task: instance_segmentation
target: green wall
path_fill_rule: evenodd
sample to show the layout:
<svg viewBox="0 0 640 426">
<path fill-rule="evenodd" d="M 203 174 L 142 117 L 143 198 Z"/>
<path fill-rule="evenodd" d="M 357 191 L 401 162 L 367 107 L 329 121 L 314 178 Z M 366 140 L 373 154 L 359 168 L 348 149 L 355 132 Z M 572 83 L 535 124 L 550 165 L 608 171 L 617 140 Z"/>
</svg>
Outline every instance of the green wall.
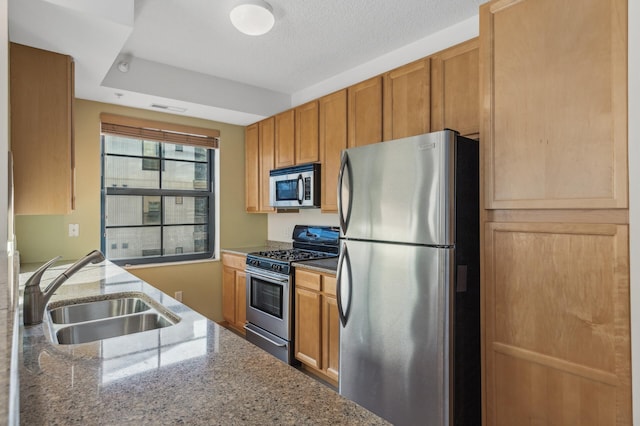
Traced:
<svg viewBox="0 0 640 426">
<path fill-rule="evenodd" d="M 244 127 L 200 119 L 192 118 L 77 99 L 75 107 L 76 210 L 68 215 L 16 216 L 16 235 L 22 263 L 43 262 L 59 255 L 68 260 L 77 259 L 94 249 L 100 247 L 100 113 L 103 112 L 220 130 L 221 139 L 219 152 L 220 168 L 219 172 L 220 186 L 220 244 L 221 248 L 262 245 L 267 237 L 267 215 L 249 214 L 245 213 L 244 182 Z M 132 268 L 129 271 L 172 296 L 175 291 L 183 291 L 183 302 L 212 319 L 221 321 L 221 263 L 217 260 Z M 68 226 L 71 222 L 79 224 L 79 237 L 68 237 Z"/>
</svg>

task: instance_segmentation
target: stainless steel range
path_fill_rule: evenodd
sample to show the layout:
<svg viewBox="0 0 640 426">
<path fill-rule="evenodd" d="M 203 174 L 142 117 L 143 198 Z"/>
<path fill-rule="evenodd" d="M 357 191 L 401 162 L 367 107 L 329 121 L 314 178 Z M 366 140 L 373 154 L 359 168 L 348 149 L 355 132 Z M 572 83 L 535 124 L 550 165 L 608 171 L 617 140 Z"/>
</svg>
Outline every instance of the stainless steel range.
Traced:
<svg viewBox="0 0 640 426">
<path fill-rule="evenodd" d="M 247 286 L 247 323 L 245 327 L 247 340 L 264 349 L 283 361 L 291 364 L 295 363 L 294 352 L 294 269 L 290 263 L 295 262 L 333 257 L 337 257 L 339 249 L 338 243 L 339 229 L 335 227 L 296 225 L 293 232 L 293 249 L 256 252 L 247 254 L 246 270 Z"/>
</svg>

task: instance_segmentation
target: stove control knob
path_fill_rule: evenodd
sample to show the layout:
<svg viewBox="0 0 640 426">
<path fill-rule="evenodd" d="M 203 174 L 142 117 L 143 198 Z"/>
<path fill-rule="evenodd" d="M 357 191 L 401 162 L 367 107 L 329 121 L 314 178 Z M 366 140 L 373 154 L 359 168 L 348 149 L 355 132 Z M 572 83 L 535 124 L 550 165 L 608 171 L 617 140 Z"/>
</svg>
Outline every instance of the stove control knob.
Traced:
<svg viewBox="0 0 640 426">
<path fill-rule="evenodd" d="M 281 266 L 276 264 L 274 264 L 273 263 L 272 268 L 275 271 L 279 271 L 281 268 Z"/>
</svg>

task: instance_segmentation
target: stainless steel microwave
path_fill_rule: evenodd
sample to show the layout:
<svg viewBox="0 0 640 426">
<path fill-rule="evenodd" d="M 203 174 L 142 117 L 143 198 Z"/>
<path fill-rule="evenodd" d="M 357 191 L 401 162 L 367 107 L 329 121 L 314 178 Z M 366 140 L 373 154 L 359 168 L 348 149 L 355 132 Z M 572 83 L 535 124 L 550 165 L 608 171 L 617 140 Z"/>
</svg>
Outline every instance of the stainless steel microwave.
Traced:
<svg viewBox="0 0 640 426">
<path fill-rule="evenodd" d="M 288 209 L 299 208 L 309 208 L 320 207 L 320 164 L 313 163 L 272 170 L 270 172 L 270 204 L 272 207 Z"/>
</svg>

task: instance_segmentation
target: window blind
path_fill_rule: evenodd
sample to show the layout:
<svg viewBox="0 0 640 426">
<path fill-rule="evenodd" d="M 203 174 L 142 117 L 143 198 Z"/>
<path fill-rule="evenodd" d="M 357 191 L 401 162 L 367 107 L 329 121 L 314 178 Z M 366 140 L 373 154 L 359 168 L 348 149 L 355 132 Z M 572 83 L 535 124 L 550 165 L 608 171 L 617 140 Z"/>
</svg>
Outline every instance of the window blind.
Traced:
<svg viewBox="0 0 640 426">
<path fill-rule="evenodd" d="M 217 149 L 219 146 L 219 130 L 149 120 L 104 113 L 100 115 L 101 125 L 101 133 L 147 140 L 177 144 L 196 146 L 211 149 Z"/>
</svg>

